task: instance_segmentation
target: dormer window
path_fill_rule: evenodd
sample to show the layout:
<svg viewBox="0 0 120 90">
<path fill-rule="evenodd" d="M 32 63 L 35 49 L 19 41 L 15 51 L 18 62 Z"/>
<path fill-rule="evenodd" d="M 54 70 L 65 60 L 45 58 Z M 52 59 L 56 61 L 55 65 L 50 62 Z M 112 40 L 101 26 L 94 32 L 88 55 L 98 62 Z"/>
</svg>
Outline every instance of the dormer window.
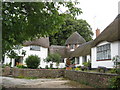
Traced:
<svg viewBox="0 0 120 90">
<path fill-rule="evenodd" d="M 38 46 L 32 45 L 31 47 L 30 45 L 30 50 L 39 51 L 40 51 L 40 46 Z"/>
<path fill-rule="evenodd" d="M 70 45 L 70 49 L 75 49 L 75 45 Z"/>
</svg>

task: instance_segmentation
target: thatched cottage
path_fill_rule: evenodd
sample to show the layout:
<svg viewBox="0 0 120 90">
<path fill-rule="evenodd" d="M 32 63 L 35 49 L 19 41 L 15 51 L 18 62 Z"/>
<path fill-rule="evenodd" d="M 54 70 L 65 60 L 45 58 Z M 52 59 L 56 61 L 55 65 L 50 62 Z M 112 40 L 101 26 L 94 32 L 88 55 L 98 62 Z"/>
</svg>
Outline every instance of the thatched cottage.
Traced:
<svg viewBox="0 0 120 90">
<path fill-rule="evenodd" d="M 19 48 L 13 50 L 18 54 L 20 58 L 18 59 L 12 59 L 12 65 L 11 66 L 13 67 L 17 65 L 17 63 L 25 64 L 25 59 L 30 55 L 38 55 L 36 56 L 40 57 L 41 61 L 40 63 L 40 67 L 45 68 L 46 64 L 46 62 L 44 62 L 44 60 L 48 55 L 49 42 L 49 38 L 47 36 L 46 38 L 42 38 L 31 41 L 24 42 L 22 47 L 18 49 Z M 7 63 L 9 64 L 11 60 L 10 59 L 6 54 L 4 64 L 8 64 Z M 25 51 L 26 53 L 24 56 L 22 53 L 22 51 Z"/>
<path fill-rule="evenodd" d="M 70 60 L 73 60 L 74 57 L 76 67 L 77 66 L 82 66 L 84 62 L 92 61 L 91 62 L 91 64 L 92 68 L 96 68 L 99 66 L 101 66 L 109 68 L 113 68 L 114 64 L 112 60 L 116 55 L 119 55 L 120 57 L 120 14 L 119 14 L 112 23 L 105 28 L 103 32 L 101 32 L 101 34 L 99 29 L 96 30 L 96 34 L 97 36 L 94 40 L 87 42 L 85 40 L 79 33 L 75 32 L 66 40 L 65 45 L 66 46 L 61 46 L 53 45 L 49 46 L 49 38 L 41 38 L 33 41 L 29 41 L 24 43 L 22 48 L 18 51 L 16 51 L 19 55 L 21 57 L 19 61 L 19 62 L 24 64 L 25 62 L 24 63 L 25 58 L 32 54 L 34 55 L 38 55 L 41 59 L 40 67 L 45 68 L 46 64 L 47 65 L 49 64 L 44 61 L 44 60 L 48 55 L 48 50 L 50 54 L 51 53 L 56 53 L 60 54 L 62 58 L 60 63 L 59 68 L 63 68 L 66 67 L 66 61 L 69 57 Z M 9 59 L 6 55 L 5 58 L 4 64 L 9 63 L 10 61 L 10 57 Z M 12 67 L 15 66 L 18 61 L 13 59 L 12 62 Z M 24 56 L 18 52 L 20 51 L 21 53 L 23 49 L 24 50 L 26 51 L 26 55 Z M 54 62 L 54 65 L 52 66 L 56 67 Z"/>
</svg>

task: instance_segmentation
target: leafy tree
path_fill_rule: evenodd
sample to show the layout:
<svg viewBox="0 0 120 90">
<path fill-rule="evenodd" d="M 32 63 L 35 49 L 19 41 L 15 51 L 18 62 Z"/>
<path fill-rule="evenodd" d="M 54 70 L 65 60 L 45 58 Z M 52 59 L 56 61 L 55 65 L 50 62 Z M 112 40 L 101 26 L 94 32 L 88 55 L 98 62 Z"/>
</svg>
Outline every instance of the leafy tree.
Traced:
<svg viewBox="0 0 120 90">
<path fill-rule="evenodd" d="M 61 56 L 59 54 L 55 53 L 53 54 L 49 54 L 47 58 L 44 60 L 47 62 L 52 62 L 53 65 L 53 62 L 56 62 L 56 66 L 60 66 L 59 65 L 61 58 Z"/>
<path fill-rule="evenodd" d="M 2 25 L 2 31 L 3 29 L 2 36 L 2 41 L 3 55 L 8 51 L 12 50 L 12 49 L 14 45 L 18 45 L 23 43 L 23 41 L 30 40 L 36 38 L 38 38 L 42 36 L 47 36 L 55 33 L 58 32 L 58 31 L 62 24 L 64 19 L 64 15 L 65 13 L 70 14 L 70 15 L 75 17 L 75 16 L 80 14 L 81 13 L 82 13 L 80 8 L 75 7 L 76 3 L 77 4 L 79 3 L 69 2 L 64 2 L 66 3 L 58 2 L 3 2 L 2 5 L 3 6 L 2 11 L 2 20 L 3 18 Z M 67 7 L 65 12 L 62 13 L 60 12 L 61 6 L 66 7 Z"/>
<path fill-rule="evenodd" d="M 26 63 L 28 68 L 35 69 L 37 69 L 40 63 L 40 58 L 36 55 L 30 55 L 29 57 L 28 55 L 28 59 L 27 57 L 25 61 Z"/>
<path fill-rule="evenodd" d="M 81 19 L 78 20 L 73 17 L 69 15 L 66 15 L 66 20 L 65 18 L 64 25 L 63 23 L 59 31 L 60 32 L 55 33 L 54 35 L 50 35 L 50 43 L 53 44 L 60 45 L 64 45 L 66 40 L 67 40 L 67 39 L 72 33 L 76 31 L 87 41 L 88 41 L 92 40 L 92 36 L 93 34 L 92 30 L 90 26 L 85 20 Z"/>
</svg>

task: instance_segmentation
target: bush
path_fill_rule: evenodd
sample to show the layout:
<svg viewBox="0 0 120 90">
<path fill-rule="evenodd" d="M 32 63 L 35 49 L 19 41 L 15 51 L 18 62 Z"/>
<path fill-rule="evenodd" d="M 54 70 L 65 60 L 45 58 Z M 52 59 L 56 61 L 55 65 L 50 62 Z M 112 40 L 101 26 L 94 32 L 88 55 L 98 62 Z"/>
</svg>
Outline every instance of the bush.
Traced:
<svg viewBox="0 0 120 90">
<path fill-rule="evenodd" d="M 89 60 L 88 62 L 84 62 L 83 64 L 86 68 L 87 66 L 90 71 L 91 69 L 91 62 Z"/>
<path fill-rule="evenodd" d="M 28 68 L 26 66 L 22 65 L 17 65 L 18 68 Z"/>
<path fill-rule="evenodd" d="M 118 71 L 116 69 L 112 69 L 111 68 L 110 73 L 116 73 Z"/>
<path fill-rule="evenodd" d="M 53 67 L 53 62 L 55 62 L 57 67 L 58 67 L 61 60 L 61 56 L 59 54 L 55 53 L 53 54 L 49 54 L 47 58 L 43 60 L 46 62 L 52 62 L 50 65 L 51 70 Z"/>
<path fill-rule="evenodd" d="M 59 54 L 55 53 L 53 54 L 49 54 L 47 58 L 44 60 L 47 62 L 53 62 L 60 63 L 61 57 Z"/>
<path fill-rule="evenodd" d="M 98 73 L 99 72 L 105 73 L 107 70 L 107 68 L 106 67 L 98 66 L 97 71 L 98 69 Z"/>
<path fill-rule="evenodd" d="M 10 66 L 7 62 L 6 64 L 4 64 L 3 63 L 2 68 L 5 68 L 7 66 L 11 67 Z"/>
<path fill-rule="evenodd" d="M 117 68 L 116 71 L 117 74 L 120 74 L 120 68 Z"/>
<path fill-rule="evenodd" d="M 53 64 L 51 62 L 50 66 L 51 70 L 53 68 Z"/>
<path fill-rule="evenodd" d="M 120 76 L 117 76 L 111 79 L 110 80 L 110 88 L 120 88 Z"/>
<path fill-rule="evenodd" d="M 88 69 L 89 68 L 85 66 L 81 66 L 81 70 L 84 71 Z"/>
<path fill-rule="evenodd" d="M 47 66 L 46 64 L 45 69 L 49 69 L 48 64 Z"/>
<path fill-rule="evenodd" d="M 81 69 L 77 67 L 76 66 L 75 71 L 79 71 Z"/>
<path fill-rule="evenodd" d="M 27 67 L 33 69 L 37 69 L 40 63 L 40 58 L 36 55 L 31 55 L 30 57 L 29 55 L 27 59 L 26 57 L 26 61 L 25 61 L 27 65 Z"/>
</svg>

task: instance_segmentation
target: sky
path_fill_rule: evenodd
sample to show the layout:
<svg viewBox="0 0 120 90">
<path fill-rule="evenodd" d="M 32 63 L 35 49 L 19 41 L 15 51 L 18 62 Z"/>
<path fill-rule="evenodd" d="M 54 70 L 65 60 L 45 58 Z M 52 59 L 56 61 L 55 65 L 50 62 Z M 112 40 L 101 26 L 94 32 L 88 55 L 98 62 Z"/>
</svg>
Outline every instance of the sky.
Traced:
<svg viewBox="0 0 120 90">
<path fill-rule="evenodd" d="M 95 31 L 97 28 L 100 29 L 101 32 L 115 19 L 118 14 L 118 3 L 120 0 L 77 0 L 81 3 L 80 4 L 76 6 L 79 7 L 82 9 L 83 14 L 82 14 L 76 17 L 79 19 L 83 19 L 87 21 L 90 25 L 92 29 L 92 31 L 95 33 Z M 94 34 L 93 39 L 95 38 L 95 34 Z"/>
</svg>

